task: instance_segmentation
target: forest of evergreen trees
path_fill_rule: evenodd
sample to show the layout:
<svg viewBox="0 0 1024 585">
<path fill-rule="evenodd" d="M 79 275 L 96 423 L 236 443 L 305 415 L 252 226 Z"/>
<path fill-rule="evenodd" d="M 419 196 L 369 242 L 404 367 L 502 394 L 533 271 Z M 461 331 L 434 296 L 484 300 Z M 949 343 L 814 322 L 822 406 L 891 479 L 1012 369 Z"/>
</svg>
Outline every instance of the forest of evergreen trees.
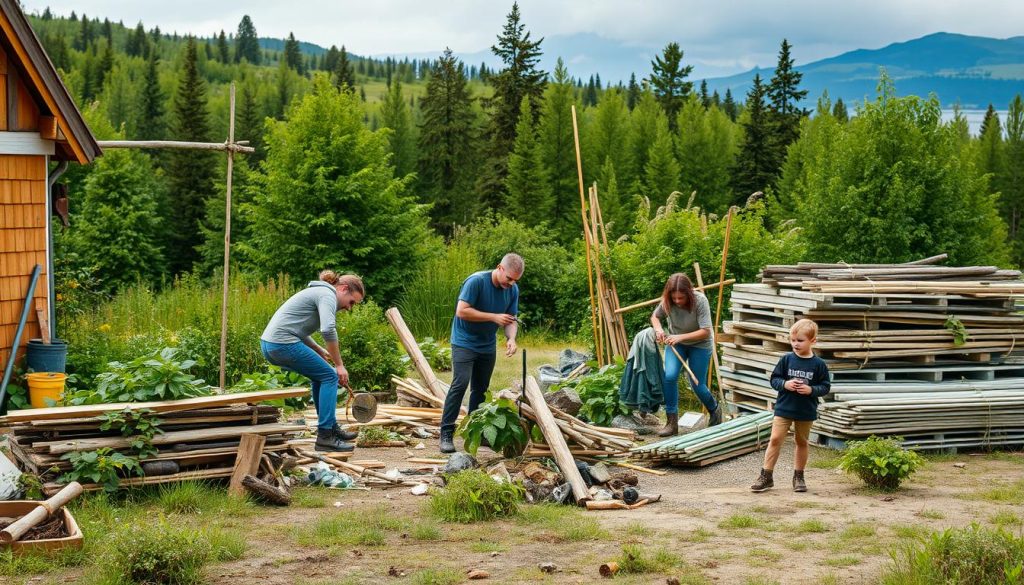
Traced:
<svg viewBox="0 0 1024 585">
<path fill-rule="evenodd" d="M 578 108 L 585 181 L 598 183 L 604 216 L 615 238 L 635 234 L 646 210 L 657 210 L 676 190 L 710 215 L 721 216 L 733 205 L 757 211 L 765 229 L 782 234 L 798 226 L 810 260 L 891 261 L 948 252 L 954 261 L 1018 265 L 1024 255 L 1024 103 L 1013 95 L 1005 122 L 991 108 L 979 137 L 970 136 L 963 118 L 943 124 L 936 99 L 896 97 L 883 71 L 877 98 L 852 111 L 822 95 L 813 113 L 799 106 L 807 97 L 788 42 L 783 38 L 771 78 L 756 77 L 747 96 L 708 94 L 707 84 L 693 79 L 681 45 L 669 42 L 646 70 L 615 86 L 576 78 L 561 60 L 552 72 L 539 69 L 544 39 L 532 37 L 515 3 L 492 49 L 503 65 L 497 69 L 463 63 L 448 50 L 433 60 L 369 59 L 349 54 L 342 42 L 319 54 L 302 53 L 300 42 L 290 34 L 279 51 L 261 48 L 255 22 L 245 15 L 236 30 L 198 39 L 76 14 L 58 17 L 48 10 L 30 20 L 98 138 L 221 141 L 227 136 L 228 83 L 237 85 L 236 140 L 247 140 L 258 152 L 237 164 L 233 238 L 241 266 L 255 274 L 308 276 L 324 265 L 363 273 L 384 298 L 394 298 L 419 263 L 465 226 L 502 217 L 545 232 L 570 251 L 580 238 L 580 200 L 570 107 Z M 223 245 L 224 160 L 207 152 L 108 151 L 91 166 L 67 172 L 72 202 L 72 226 L 60 239 L 63 266 L 100 275 L 107 291 L 138 280 L 155 283 L 177 274 L 211 275 L 220 264 Z"/>
</svg>

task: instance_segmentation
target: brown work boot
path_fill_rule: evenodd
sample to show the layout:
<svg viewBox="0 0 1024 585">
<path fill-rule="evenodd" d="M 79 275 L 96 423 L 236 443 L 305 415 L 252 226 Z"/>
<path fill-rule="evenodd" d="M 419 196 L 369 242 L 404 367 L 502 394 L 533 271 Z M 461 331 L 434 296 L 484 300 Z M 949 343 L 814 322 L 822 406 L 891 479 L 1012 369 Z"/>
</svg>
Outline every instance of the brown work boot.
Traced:
<svg viewBox="0 0 1024 585">
<path fill-rule="evenodd" d="M 666 413 L 666 422 L 665 426 L 658 430 L 656 434 L 660 437 L 666 437 L 678 435 L 678 413 Z"/>
<path fill-rule="evenodd" d="M 807 489 L 804 477 L 804 470 L 795 470 L 794 473 L 792 482 L 793 484 L 793 490 L 796 492 L 806 492 Z"/>
<path fill-rule="evenodd" d="M 758 479 L 750 488 L 752 492 L 762 492 L 774 487 L 773 475 L 773 471 L 762 469 Z"/>
</svg>

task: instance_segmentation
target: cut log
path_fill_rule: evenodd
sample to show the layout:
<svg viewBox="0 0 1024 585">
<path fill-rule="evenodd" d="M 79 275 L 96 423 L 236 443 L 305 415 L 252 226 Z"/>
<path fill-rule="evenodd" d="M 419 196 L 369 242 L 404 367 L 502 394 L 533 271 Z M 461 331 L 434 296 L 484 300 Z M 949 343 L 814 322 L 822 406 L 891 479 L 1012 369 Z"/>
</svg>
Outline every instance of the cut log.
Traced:
<svg viewBox="0 0 1024 585">
<path fill-rule="evenodd" d="M 574 496 L 579 505 L 583 505 L 590 497 L 589 491 L 581 475 L 571 454 L 560 429 L 546 403 L 535 378 L 529 375 L 525 382 L 526 397 L 533 409 L 545 440 L 551 451 L 560 470 L 570 485 Z"/>
<path fill-rule="evenodd" d="M 228 494 L 234 496 L 239 496 L 245 494 L 242 481 L 245 476 L 255 476 L 263 456 L 263 448 L 266 440 L 264 436 L 255 434 L 243 434 L 237 453 L 233 472 L 229 483 Z"/>
<path fill-rule="evenodd" d="M 256 497 L 261 500 L 275 505 L 286 506 L 290 504 L 291 500 L 290 493 L 280 488 L 274 486 L 251 475 L 245 474 L 239 483 L 246 489 Z"/>
<path fill-rule="evenodd" d="M 414 336 L 408 328 L 397 308 L 392 307 L 385 312 L 385 316 L 396 332 L 401 343 L 412 361 L 415 368 L 430 390 L 435 396 L 443 401 L 447 395 L 448 387 L 436 377 L 425 357 L 419 348 Z"/>
<path fill-rule="evenodd" d="M 0 543 L 9 544 L 18 540 L 32 528 L 43 522 L 58 510 L 75 498 L 83 493 L 83 486 L 77 482 L 71 482 L 52 497 L 42 502 L 35 509 L 0 531 Z"/>
</svg>

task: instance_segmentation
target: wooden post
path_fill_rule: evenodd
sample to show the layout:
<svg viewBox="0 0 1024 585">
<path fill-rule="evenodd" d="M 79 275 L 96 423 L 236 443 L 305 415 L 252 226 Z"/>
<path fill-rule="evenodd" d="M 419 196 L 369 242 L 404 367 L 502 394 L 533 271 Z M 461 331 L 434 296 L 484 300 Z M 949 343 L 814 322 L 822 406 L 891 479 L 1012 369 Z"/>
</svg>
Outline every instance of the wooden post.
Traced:
<svg viewBox="0 0 1024 585">
<path fill-rule="evenodd" d="M 714 339 L 717 335 L 717 327 L 711 333 L 713 345 L 712 350 L 712 360 L 709 364 L 708 379 L 711 379 L 712 367 L 718 384 L 720 402 L 724 405 L 725 401 L 719 362 L 717 351 L 717 344 Z M 695 262 L 693 265 L 698 285 L 703 288 L 703 282 L 702 275 L 699 263 Z"/>
<path fill-rule="evenodd" d="M 410 357 L 415 368 L 432 393 L 443 402 L 446 397 L 448 389 L 444 383 L 437 378 L 419 347 L 416 341 L 397 308 L 393 307 L 384 312 L 386 317 L 393 328 L 407 353 Z"/>
<path fill-rule="evenodd" d="M 586 501 L 590 499 L 589 491 L 576 465 L 575 461 L 534 377 L 528 376 L 525 382 L 526 397 L 533 410 L 544 437 L 560 470 L 571 488 L 578 505 L 584 505 Z"/>
<path fill-rule="evenodd" d="M 48 346 L 51 342 L 50 333 L 50 328 L 48 314 L 45 307 L 45 302 L 41 299 L 35 299 L 35 309 L 41 334 L 41 339 L 44 344 Z"/>
<path fill-rule="evenodd" d="M 234 149 L 227 149 L 226 191 L 223 276 L 222 311 L 220 350 L 219 384 L 222 389 L 226 387 L 226 351 L 228 327 L 229 270 L 230 259 L 232 188 Z M 229 92 L 229 128 L 228 145 L 234 145 L 235 111 L 235 86 L 232 81 Z"/>
<path fill-rule="evenodd" d="M 256 475 L 260 464 L 266 437 L 262 435 L 248 433 L 242 434 L 228 490 L 229 495 L 238 496 L 245 494 L 242 479 L 247 475 Z"/>
<path fill-rule="evenodd" d="M 18 540 L 29 530 L 43 522 L 54 513 L 83 492 L 83 487 L 80 483 L 72 481 L 55 495 L 46 501 L 40 502 L 38 507 L 0 531 L 0 543 L 9 544 Z"/>
<path fill-rule="evenodd" d="M 580 143 L 579 139 L 577 119 L 575 106 L 573 104 L 571 111 L 573 126 L 573 130 L 578 176 L 579 190 L 580 194 L 582 226 L 584 230 L 586 241 L 588 232 L 586 216 L 586 202 L 584 192 L 584 182 L 582 169 Z M 592 320 L 592 332 L 594 337 L 595 349 L 600 361 L 600 353 L 598 350 L 598 327 L 595 303 L 594 288 L 589 245 L 586 245 L 586 256 L 588 272 L 588 285 L 590 296 L 590 309 Z"/>
<path fill-rule="evenodd" d="M 726 265 L 730 239 L 731 229 L 731 224 L 734 210 L 730 208 L 727 215 L 727 221 L 722 257 L 719 282 L 725 281 Z M 724 292 L 724 287 L 719 288 L 718 302 L 716 308 L 716 314 L 714 326 L 714 333 L 718 332 Z"/>
</svg>

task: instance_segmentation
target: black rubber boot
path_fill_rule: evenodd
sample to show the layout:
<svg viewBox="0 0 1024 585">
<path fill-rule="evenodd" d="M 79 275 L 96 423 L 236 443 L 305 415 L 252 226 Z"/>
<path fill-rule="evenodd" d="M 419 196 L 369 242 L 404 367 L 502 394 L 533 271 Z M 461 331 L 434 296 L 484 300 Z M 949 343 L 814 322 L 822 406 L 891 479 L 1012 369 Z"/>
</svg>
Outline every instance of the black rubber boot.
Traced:
<svg viewBox="0 0 1024 585">
<path fill-rule="evenodd" d="M 454 444 L 454 429 L 449 427 L 441 428 L 440 439 L 440 451 L 443 453 L 453 453 L 457 450 Z"/>
<path fill-rule="evenodd" d="M 752 492 L 762 492 L 774 487 L 773 472 L 768 470 L 762 469 L 759 478 L 750 488 Z"/>
<path fill-rule="evenodd" d="M 355 446 L 351 443 L 344 442 L 340 436 L 336 433 L 334 429 L 318 429 L 315 445 L 315 450 L 319 452 L 349 452 L 354 451 Z"/>
<path fill-rule="evenodd" d="M 335 434 L 343 440 L 346 441 L 350 441 L 354 440 L 358 438 L 359 433 L 354 431 L 346 431 L 342 429 L 338 424 L 335 424 L 334 429 Z"/>
<path fill-rule="evenodd" d="M 804 470 L 795 470 L 793 477 L 793 490 L 796 492 L 806 492 L 807 490 L 806 483 L 804 477 Z"/>
</svg>

